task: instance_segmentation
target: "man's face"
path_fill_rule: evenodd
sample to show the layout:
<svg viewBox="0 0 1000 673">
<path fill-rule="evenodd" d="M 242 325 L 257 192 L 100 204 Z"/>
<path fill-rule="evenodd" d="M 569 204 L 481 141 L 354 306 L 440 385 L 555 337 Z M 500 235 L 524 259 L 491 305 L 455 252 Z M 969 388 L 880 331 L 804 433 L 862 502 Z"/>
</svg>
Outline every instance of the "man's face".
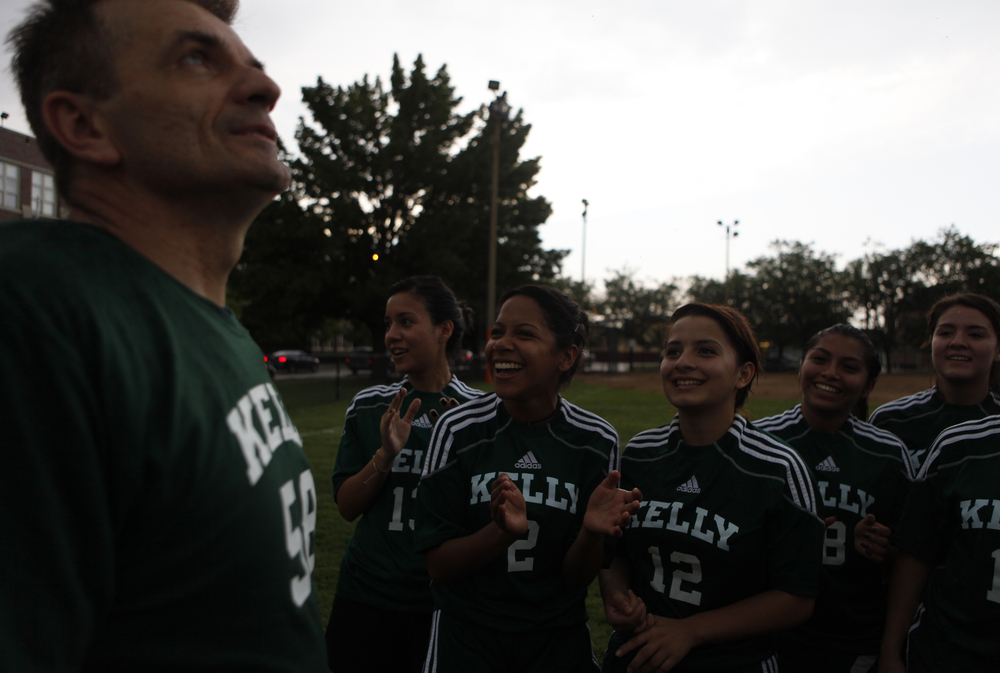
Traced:
<svg viewBox="0 0 1000 673">
<path fill-rule="evenodd" d="M 289 169 L 276 158 L 276 135 L 269 113 L 281 92 L 231 28 L 196 4 L 182 0 L 106 0 L 95 7 L 115 45 L 114 62 L 119 88 L 110 99 L 98 104 L 107 123 L 107 132 L 121 155 L 121 171 L 150 190 L 169 197 L 185 198 L 208 194 L 222 198 L 257 192 L 266 199 L 288 187 Z"/>
</svg>

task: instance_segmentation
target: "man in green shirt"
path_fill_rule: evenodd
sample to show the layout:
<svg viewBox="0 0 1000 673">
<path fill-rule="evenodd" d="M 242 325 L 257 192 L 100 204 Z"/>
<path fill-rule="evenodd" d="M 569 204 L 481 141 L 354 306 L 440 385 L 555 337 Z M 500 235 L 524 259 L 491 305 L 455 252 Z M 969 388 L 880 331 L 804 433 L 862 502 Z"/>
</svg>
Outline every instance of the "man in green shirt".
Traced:
<svg viewBox="0 0 1000 673">
<path fill-rule="evenodd" d="M 298 434 L 267 374 L 259 349 L 225 306 L 225 285 L 252 219 L 289 181 L 288 169 L 276 157 L 276 135 L 268 115 L 280 92 L 230 27 L 237 2 L 223 0 L 67 1 L 40 2 L 8 38 L 25 109 L 74 221 L 15 222 L 0 227 L 0 403 L 6 413 L 0 467 L 0 671 L 324 671 L 326 658 L 314 584 L 316 491 Z"/>
</svg>

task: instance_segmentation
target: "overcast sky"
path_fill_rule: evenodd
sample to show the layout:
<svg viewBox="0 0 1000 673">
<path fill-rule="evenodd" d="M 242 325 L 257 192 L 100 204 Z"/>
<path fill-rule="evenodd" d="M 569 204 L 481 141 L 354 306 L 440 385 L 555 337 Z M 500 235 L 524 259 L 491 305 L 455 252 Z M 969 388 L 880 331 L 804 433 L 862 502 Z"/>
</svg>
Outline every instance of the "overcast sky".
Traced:
<svg viewBox="0 0 1000 673">
<path fill-rule="evenodd" d="M 496 79 L 533 127 L 523 157 L 543 157 L 535 194 L 548 198 L 555 212 L 541 230 L 544 246 L 572 250 L 563 272 L 578 280 L 581 270 L 581 199 L 588 199 L 586 276 L 592 283 L 627 265 L 648 283 L 696 274 L 721 278 L 725 271 L 725 235 L 715 221 L 741 221 L 730 248 L 732 268 L 766 253 L 773 239 L 801 240 L 846 262 L 863 254 L 868 239 L 890 248 L 906 246 L 912 238 L 929 239 L 950 223 L 980 242 L 1000 240 L 1000 6 L 995 0 L 950 2 L 892 1 L 805 2 L 801 0 L 558 2 L 539 0 L 492 3 L 449 0 L 338 2 L 326 0 L 245 0 L 235 28 L 285 92 L 273 114 L 281 136 L 290 147 L 298 118 L 305 114 L 300 91 L 321 76 L 333 85 L 347 85 L 367 74 L 387 80 L 394 52 L 408 68 L 420 53 L 431 73 L 445 63 L 466 111 L 491 100 L 487 80 Z M 29 132 L 8 71 L 0 81 L 0 108 L 10 114 L 6 127 Z M 2 0 L 0 18 L 5 33 L 22 17 L 27 0 Z"/>
</svg>

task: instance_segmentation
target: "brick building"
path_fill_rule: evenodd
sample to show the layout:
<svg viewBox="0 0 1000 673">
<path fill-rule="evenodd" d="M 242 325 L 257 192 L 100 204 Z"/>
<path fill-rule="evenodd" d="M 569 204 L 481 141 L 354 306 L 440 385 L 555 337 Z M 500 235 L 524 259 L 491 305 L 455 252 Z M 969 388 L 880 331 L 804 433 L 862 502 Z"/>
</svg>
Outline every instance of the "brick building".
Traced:
<svg viewBox="0 0 1000 673">
<path fill-rule="evenodd" d="M 22 218 L 59 217 L 60 206 L 55 187 L 53 170 L 39 150 L 35 138 L 4 128 L 0 128 L 0 221 Z"/>
</svg>

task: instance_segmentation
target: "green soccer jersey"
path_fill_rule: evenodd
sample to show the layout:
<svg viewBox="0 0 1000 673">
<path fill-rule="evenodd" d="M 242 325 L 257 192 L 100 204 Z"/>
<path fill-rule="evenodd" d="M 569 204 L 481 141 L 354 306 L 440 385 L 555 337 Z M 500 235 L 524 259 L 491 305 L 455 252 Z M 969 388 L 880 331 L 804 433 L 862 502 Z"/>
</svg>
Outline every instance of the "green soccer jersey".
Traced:
<svg viewBox="0 0 1000 673">
<path fill-rule="evenodd" d="M 981 403 L 973 405 L 957 405 L 947 403 L 936 387 L 892 401 L 881 406 L 872 413 L 869 423 L 895 434 L 906 444 L 915 472 L 923 461 L 928 448 L 942 431 L 959 423 L 980 419 L 992 415 L 1000 414 L 1000 397 L 991 392 Z"/>
<path fill-rule="evenodd" d="M 628 563 L 631 587 L 653 614 L 677 619 L 730 605 L 773 588 L 799 596 L 816 596 L 819 584 L 823 523 L 818 517 L 817 493 L 808 467 L 792 448 L 737 416 L 728 432 L 713 445 L 696 447 L 683 442 L 678 417 L 669 425 L 642 432 L 629 442 L 622 459 L 622 489 L 640 488 L 644 500 L 619 543 L 619 553 Z M 694 648 L 674 670 L 681 671 L 737 670 L 772 657 L 774 651 L 768 638 L 753 638 Z"/>
<path fill-rule="evenodd" d="M 587 616 L 584 604 L 587 588 L 568 588 L 562 572 L 564 557 L 581 529 L 588 501 L 595 487 L 620 465 L 617 432 L 606 421 L 559 398 L 557 414 L 548 424 L 530 425 L 514 421 L 496 396 L 490 394 L 447 413 L 436 425 L 418 491 L 416 526 L 416 550 L 426 552 L 449 540 L 473 534 L 491 522 L 489 486 L 497 476 L 506 472 L 524 495 L 529 523 L 528 534 L 511 544 L 507 552 L 461 580 L 431 583 L 435 606 L 454 617 L 488 629 L 512 632 L 585 623 Z"/>
<path fill-rule="evenodd" d="M 414 552 L 414 507 L 416 491 L 433 426 L 428 413 L 432 408 L 443 414 L 439 399 L 445 396 L 463 402 L 483 396 L 483 392 L 467 386 L 454 377 L 443 391 L 431 393 L 418 391 L 405 379 L 399 383 L 372 387 L 359 392 L 348 409 L 333 476 L 335 497 L 345 479 L 369 467 L 375 452 L 381 445 L 380 421 L 395 395 L 403 387 L 408 391 L 400 409 L 406 410 L 414 399 L 422 400 L 418 415 L 413 422 L 407 443 L 401 451 L 375 500 L 359 521 L 343 557 L 337 589 L 337 593 L 374 607 L 403 612 L 431 612 L 433 608 L 424 556 Z"/>
<path fill-rule="evenodd" d="M 910 671 L 996 671 L 1000 657 L 1000 415 L 960 424 L 943 432 L 933 444 L 906 501 L 900 521 L 892 540 L 899 548 L 935 566 L 923 595 L 923 606 L 909 635 L 908 656 Z"/>
<path fill-rule="evenodd" d="M 912 477 L 904 444 L 896 437 L 852 416 L 836 434 L 812 430 L 803 417 L 800 405 L 781 414 L 755 422 L 755 427 L 775 435 L 796 449 L 813 471 L 819 492 L 819 516 L 823 519 L 834 515 L 837 520 L 828 527 L 822 555 L 823 568 L 820 587 L 813 614 L 808 622 L 782 636 L 782 640 L 812 648 L 817 652 L 833 650 L 863 655 L 879 653 L 886 605 L 886 571 L 856 553 L 854 545 L 854 527 L 870 513 L 879 522 L 894 529 Z"/>
<path fill-rule="evenodd" d="M 316 491 L 298 434 L 268 376 L 260 350 L 230 312 L 197 295 L 122 242 L 99 229 L 79 223 L 37 221 L 0 225 L 0 407 L 6 411 L 0 456 L 0 671 L 67 671 L 326 671 L 323 635 L 311 572 L 315 562 Z"/>
</svg>

